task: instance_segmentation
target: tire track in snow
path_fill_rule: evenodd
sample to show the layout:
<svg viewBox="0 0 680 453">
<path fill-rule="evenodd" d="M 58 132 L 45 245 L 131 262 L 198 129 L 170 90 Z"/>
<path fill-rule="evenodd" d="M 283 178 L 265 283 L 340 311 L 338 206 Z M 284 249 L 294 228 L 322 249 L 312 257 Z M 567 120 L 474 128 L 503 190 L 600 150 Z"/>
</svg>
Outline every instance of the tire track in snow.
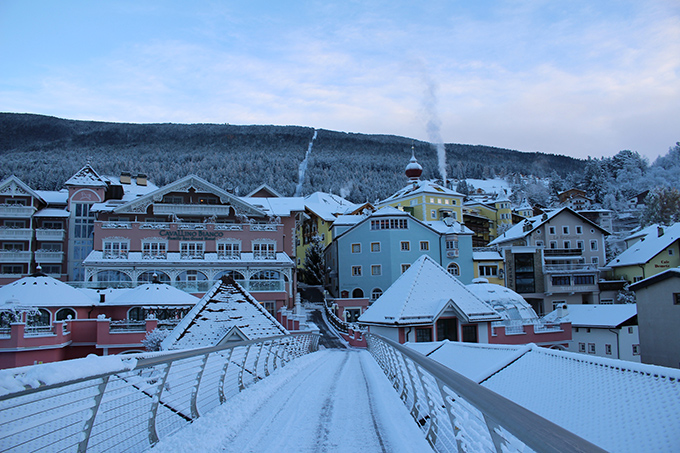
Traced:
<svg viewBox="0 0 680 453">
<path fill-rule="evenodd" d="M 316 433 L 316 444 L 321 446 L 320 451 L 327 451 L 329 447 L 328 443 L 330 431 L 329 427 L 332 426 L 331 421 L 333 411 L 337 385 L 340 375 L 346 371 L 345 369 L 350 356 L 349 354 L 345 354 L 345 357 L 339 367 L 338 379 L 335 379 L 330 387 L 326 398 L 322 406 L 317 428 Z"/>
<path fill-rule="evenodd" d="M 387 452 L 384 441 L 380 433 L 379 424 L 377 421 L 373 408 L 373 400 L 371 396 L 371 390 L 369 386 L 368 382 L 366 378 L 366 373 L 363 364 L 362 360 L 360 358 L 359 363 L 364 384 L 367 396 L 369 411 L 375 433 L 383 453 Z"/>
</svg>

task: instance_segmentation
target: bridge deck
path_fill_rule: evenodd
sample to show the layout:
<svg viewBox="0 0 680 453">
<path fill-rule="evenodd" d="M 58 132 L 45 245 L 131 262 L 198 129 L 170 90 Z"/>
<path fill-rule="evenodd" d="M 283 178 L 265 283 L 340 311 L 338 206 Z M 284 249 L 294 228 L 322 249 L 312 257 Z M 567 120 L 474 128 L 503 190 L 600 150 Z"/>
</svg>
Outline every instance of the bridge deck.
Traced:
<svg viewBox="0 0 680 453">
<path fill-rule="evenodd" d="M 153 448 L 153 452 L 216 451 L 241 452 L 252 451 L 297 452 L 342 451 L 424 452 L 432 451 L 422 434 L 373 358 L 365 351 L 335 349 L 321 351 L 298 359 L 265 380 L 244 391 L 210 413 L 206 414 L 179 432 L 163 440 Z"/>
</svg>

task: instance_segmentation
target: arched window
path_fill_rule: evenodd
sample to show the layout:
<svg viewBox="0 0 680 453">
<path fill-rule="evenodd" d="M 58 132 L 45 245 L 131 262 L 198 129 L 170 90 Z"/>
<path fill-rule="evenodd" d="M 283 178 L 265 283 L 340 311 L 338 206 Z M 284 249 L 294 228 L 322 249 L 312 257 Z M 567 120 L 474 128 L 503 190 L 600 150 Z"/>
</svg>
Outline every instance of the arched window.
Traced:
<svg viewBox="0 0 680 453">
<path fill-rule="evenodd" d="M 266 270 L 263 270 L 256 273 L 251 277 L 251 280 L 282 280 L 281 273 L 277 271 Z"/>
<path fill-rule="evenodd" d="M 215 280 L 219 280 L 221 278 L 225 276 L 231 277 L 235 280 L 237 281 L 241 280 L 245 280 L 245 278 L 243 274 L 237 271 L 233 270 L 229 270 L 227 271 L 223 271 L 219 273 L 215 276 Z"/>
<path fill-rule="evenodd" d="M 55 318 L 57 321 L 61 321 L 68 320 L 70 315 L 71 319 L 76 319 L 76 313 L 73 309 L 69 308 L 61 308 L 61 309 L 57 311 Z"/>
<path fill-rule="evenodd" d="M 378 299 L 383 293 L 383 291 L 379 288 L 374 288 L 371 293 L 371 300 L 374 301 Z"/>
<path fill-rule="evenodd" d="M 44 309 L 39 309 L 38 313 L 32 314 L 27 317 L 27 324 L 30 326 L 49 326 L 51 323 L 51 315 L 49 311 Z"/>
<path fill-rule="evenodd" d="M 359 288 L 355 288 L 352 293 L 352 297 L 355 298 L 363 298 L 364 296 L 363 290 Z"/>
<path fill-rule="evenodd" d="M 180 282 L 189 281 L 202 281 L 207 280 L 207 276 L 202 272 L 195 270 L 189 270 L 181 273 L 177 276 L 176 281 Z"/>
<path fill-rule="evenodd" d="M 146 319 L 146 315 L 143 310 L 142 307 L 133 307 L 128 310 L 128 319 L 131 320 L 138 321 L 142 321 Z"/>
<path fill-rule="evenodd" d="M 147 271 L 141 274 L 140 274 L 137 280 L 137 283 L 152 283 L 154 280 L 154 274 L 155 274 L 159 282 L 164 283 L 170 283 L 171 279 L 167 273 L 159 271 Z"/>
<path fill-rule="evenodd" d="M 457 263 L 450 263 L 447 267 L 447 271 L 452 275 L 456 276 L 460 276 L 460 269 Z"/>
<path fill-rule="evenodd" d="M 131 278 L 126 274 L 120 271 L 116 270 L 104 270 L 96 273 L 96 281 L 103 282 L 131 282 Z"/>
</svg>

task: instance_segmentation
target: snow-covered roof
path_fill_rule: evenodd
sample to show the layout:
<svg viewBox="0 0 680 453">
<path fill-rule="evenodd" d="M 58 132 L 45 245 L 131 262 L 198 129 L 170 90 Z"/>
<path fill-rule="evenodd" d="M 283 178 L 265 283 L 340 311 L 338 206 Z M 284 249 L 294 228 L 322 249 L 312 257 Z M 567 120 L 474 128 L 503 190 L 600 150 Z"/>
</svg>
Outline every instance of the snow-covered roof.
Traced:
<svg viewBox="0 0 680 453">
<path fill-rule="evenodd" d="M 38 190 L 34 191 L 49 205 L 66 205 L 68 201 L 68 189 L 63 189 L 59 191 L 54 191 Z"/>
<path fill-rule="evenodd" d="M 561 310 L 555 310 L 545 316 L 545 320 L 560 322 L 571 322 L 573 327 L 616 328 L 637 315 L 637 308 L 636 304 L 614 304 L 592 305 L 569 304 L 566 311 L 563 311 L 563 317 L 559 316 Z"/>
<path fill-rule="evenodd" d="M 42 200 L 42 198 L 37 191 L 34 190 L 29 186 L 17 177 L 11 174 L 10 176 L 1 181 L 0 182 L 0 192 L 4 195 L 14 196 L 19 195 L 28 195 L 37 199 Z"/>
<path fill-rule="evenodd" d="M 655 234 L 657 233 L 658 229 L 661 225 L 657 224 L 653 224 L 643 228 L 639 227 L 633 230 L 630 235 L 624 238 L 626 242 L 634 239 L 638 239 L 652 233 Z"/>
<path fill-rule="evenodd" d="M 243 198 L 248 198 L 253 197 L 259 192 L 267 193 L 270 196 L 265 198 L 275 197 L 282 197 L 282 195 L 277 191 L 268 185 L 266 184 L 261 184 L 260 186 L 253 190 L 249 193 Z"/>
<path fill-rule="evenodd" d="M 24 277 L 16 281 L 0 287 L 0 309 L 9 309 L 21 307 L 65 307 L 88 306 L 92 305 L 92 300 L 80 291 L 65 283 L 48 276 L 41 275 Z"/>
<path fill-rule="evenodd" d="M 241 197 L 243 201 L 264 211 L 270 216 L 289 217 L 294 213 L 304 211 L 305 206 L 303 197 L 279 197 L 275 198 L 253 197 Z"/>
<path fill-rule="evenodd" d="M 663 235 L 658 236 L 656 230 L 652 233 L 647 234 L 644 238 L 634 244 L 608 263 L 606 267 L 618 267 L 635 265 L 648 263 L 654 257 L 674 243 L 680 238 L 680 223 L 676 223 L 668 227 L 663 230 Z"/>
<path fill-rule="evenodd" d="M 86 164 L 70 178 L 65 182 L 65 186 L 78 186 L 101 187 L 107 187 L 105 179 L 100 176 L 90 165 L 91 164 Z"/>
<path fill-rule="evenodd" d="M 289 332 L 256 300 L 237 283 L 233 279 L 223 278 L 213 286 L 182 320 L 162 343 L 162 349 L 166 350 L 189 349 L 218 345 L 228 340 L 244 340 L 285 334 Z"/>
<path fill-rule="evenodd" d="M 473 261 L 502 261 L 503 259 L 499 252 L 495 251 L 473 251 Z"/>
<path fill-rule="evenodd" d="M 367 217 L 364 215 L 339 215 L 333 222 L 333 226 L 339 226 L 341 225 L 348 226 L 356 224 Z"/>
<path fill-rule="evenodd" d="M 35 213 L 34 217 L 45 217 L 49 218 L 56 217 L 69 217 L 70 213 L 66 209 L 52 208 L 46 208 L 42 209 Z"/>
<path fill-rule="evenodd" d="M 539 318 L 531 305 L 526 302 L 523 297 L 511 289 L 495 284 L 479 282 L 475 282 L 466 286 L 468 290 L 491 307 L 505 320 L 535 320 Z"/>
<path fill-rule="evenodd" d="M 361 206 L 351 202 L 337 195 L 321 192 L 316 192 L 304 197 L 305 207 L 317 215 L 317 216 L 326 221 L 333 221 L 337 215 L 354 211 Z"/>
<path fill-rule="evenodd" d="M 493 179 L 474 179 L 466 178 L 465 180 L 468 185 L 472 187 L 475 191 L 478 189 L 482 189 L 483 192 L 487 194 L 494 193 L 499 193 L 504 192 L 510 194 L 512 193 L 512 188 L 510 184 L 504 179 L 497 178 Z"/>
<path fill-rule="evenodd" d="M 446 195 L 460 197 L 464 197 L 464 195 L 435 183 L 436 182 L 421 180 L 411 182 L 406 186 L 396 192 L 391 196 L 379 202 L 378 205 L 388 204 L 403 198 L 409 198 L 415 195 L 423 194 Z"/>
<path fill-rule="evenodd" d="M 106 301 L 106 305 L 117 306 L 152 306 L 156 307 L 161 306 L 194 306 L 200 299 L 188 293 L 167 284 L 159 283 L 150 283 L 138 286 L 134 288 L 122 291 L 117 295 Z"/>
<path fill-rule="evenodd" d="M 634 291 L 641 289 L 667 279 L 670 278 L 680 278 L 680 268 L 672 268 L 665 271 L 642 280 L 630 285 L 630 289 Z"/>
<path fill-rule="evenodd" d="M 497 313 L 467 289 L 463 283 L 453 276 L 427 255 L 422 255 L 360 316 L 359 322 L 368 324 L 397 325 L 432 324 L 445 310 L 450 308 L 467 321 L 492 321 L 502 319 Z"/>
<path fill-rule="evenodd" d="M 206 266 L 212 266 L 229 267 L 235 263 L 239 266 L 260 267 L 279 266 L 294 267 L 294 263 L 286 252 L 276 252 L 274 259 L 270 259 L 264 260 L 260 258 L 256 258 L 254 252 L 241 252 L 239 261 L 233 261 L 218 259 L 218 252 L 205 252 L 204 259 L 197 263 L 195 259 L 191 264 L 195 267 L 199 264 Z M 150 260 L 143 257 L 143 252 L 129 252 L 126 258 L 124 255 L 117 258 L 104 258 L 104 251 L 92 250 L 83 262 L 86 265 L 94 265 L 101 264 L 109 266 L 114 265 L 130 266 L 139 264 L 148 265 Z M 183 258 L 181 252 L 168 252 L 165 259 L 160 262 L 155 263 L 160 268 L 171 266 L 187 266 L 187 258 Z"/>
<path fill-rule="evenodd" d="M 474 234 L 474 232 L 461 223 L 456 221 L 451 220 L 442 221 L 444 220 L 439 220 L 435 221 L 426 221 L 422 223 L 426 224 L 436 231 L 441 234 Z"/>
<path fill-rule="evenodd" d="M 632 452 L 649 451 L 675 451 L 680 440 L 680 376 L 680 370 L 544 348 L 533 345 L 506 347 L 445 341 L 430 357 L 435 360 L 574 433 L 608 451 Z"/>
</svg>

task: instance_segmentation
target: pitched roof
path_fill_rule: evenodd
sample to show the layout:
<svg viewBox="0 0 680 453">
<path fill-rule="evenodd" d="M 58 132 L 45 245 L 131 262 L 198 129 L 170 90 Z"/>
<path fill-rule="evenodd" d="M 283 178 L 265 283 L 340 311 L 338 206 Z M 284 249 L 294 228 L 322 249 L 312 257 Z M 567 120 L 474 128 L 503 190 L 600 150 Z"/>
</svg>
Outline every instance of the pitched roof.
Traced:
<svg viewBox="0 0 680 453">
<path fill-rule="evenodd" d="M 4 286 L 0 287 L 0 309 L 9 309 L 21 307 L 65 307 L 88 306 L 94 305 L 92 300 L 79 290 L 65 283 L 45 275 L 24 277 Z"/>
<path fill-rule="evenodd" d="M 256 195 L 260 192 L 266 195 L 267 198 L 274 197 L 283 197 L 280 193 L 266 184 L 261 184 L 261 185 L 246 195 L 246 197 L 261 197 L 264 195 Z"/>
<path fill-rule="evenodd" d="M 645 288 L 658 282 L 671 278 L 680 278 L 680 268 L 672 268 L 660 273 L 637 282 L 630 285 L 630 289 L 634 291 Z"/>
<path fill-rule="evenodd" d="M 0 182 L 0 193 L 7 196 L 22 195 L 29 195 L 42 201 L 45 201 L 42 197 L 39 192 L 34 190 L 20 179 L 14 175 L 10 175 L 10 176 L 1 181 Z"/>
<path fill-rule="evenodd" d="M 412 182 L 389 197 L 383 200 L 379 201 L 378 206 L 390 203 L 403 198 L 410 197 L 421 194 L 430 194 L 447 195 L 460 197 L 464 197 L 464 195 L 442 186 L 431 181 L 418 180 Z"/>
<path fill-rule="evenodd" d="M 111 299 L 106 301 L 106 305 L 112 306 L 117 305 L 130 306 L 134 305 L 149 306 L 194 306 L 200 299 L 186 292 L 167 284 L 159 283 L 148 283 L 121 292 Z"/>
<path fill-rule="evenodd" d="M 543 348 L 534 345 L 518 346 L 497 346 L 452 342 L 434 343 L 435 351 L 430 357 L 450 368 L 576 434 L 608 451 L 675 451 L 680 437 L 680 403 L 680 370 Z"/>
<path fill-rule="evenodd" d="M 173 330 L 167 338 L 162 342 L 162 349 L 166 350 L 189 349 L 217 345 L 229 340 L 231 334 L 235 334 L 238 339 L 252 339 L 285 334 L 289 332 L 256 300 L 237 283 L 233 279 L 223 278 L 214 285 Z"/>
<path fill-rule="evenodd" d="M 620 267 L 647 263 L 653 258 L 679 239 L 680 239 L 680 223 L 676 223 L 664 229 L 662 236 L 658 236 L 656 232 L 648 234 L 643 238 L 631 246 L 607 264 L 607 267 Z"/>
<path fill-rule="evenodd" d="M 91 167 L 89 163 L 84 166 L 65 182 L 65 186 L 84 186 L 107 187 L 106 181 Z"/>
<path fill-rule="evenodd" d="M 367 324 L 398 325 L 430 324 L 436 320 L 445 309 L 450 308 L 468 322 L 500 320 L 500 316 L 491 308 L 468 290 L 466 286 L 427 255 L 421 255 L 360 317 L 358 322 Z"/>
<path fill-rule="evenodd" d="M 559 310 L 554 311 L 545 316 L 545 319 L 550 321 L 571 322 L 573 327 L 615 328 L 619 326 L 637 315 L 637 308 L 636 304 L 615 304 L 591 305 L 569 304 L 566 315 L 559 317 Z"/>
<path fill-rule="evenodd" d="M 241 197 L 241 200 L 257 208 L 262 210 L 271 216 L 287 217 L 292 215 L 295 212 L 300 212 L 304 211 L 304 201 L 302 197 L 249 197 Z"/>
<path fill-rule="evenodd" d="M 339 196 L 333 194 L 321 192 L 316 192 L 304 197 L 304 206 L 325 221 L 333 221 L 337 215 L 352 212 L 361 206 L 351 202 Z"/>
</svg>

